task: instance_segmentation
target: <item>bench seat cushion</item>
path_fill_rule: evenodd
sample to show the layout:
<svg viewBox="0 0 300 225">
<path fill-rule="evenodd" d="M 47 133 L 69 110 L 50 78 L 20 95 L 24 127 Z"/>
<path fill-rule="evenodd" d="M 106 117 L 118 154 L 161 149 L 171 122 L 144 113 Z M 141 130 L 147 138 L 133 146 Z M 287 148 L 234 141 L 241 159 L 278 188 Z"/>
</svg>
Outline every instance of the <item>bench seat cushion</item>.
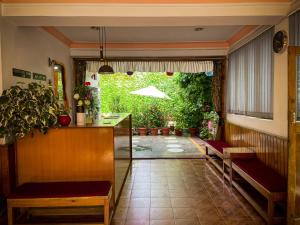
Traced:
<svg viewBox="0 0 300 225">
<path fill-rule="evenodd" d="M 9 199 L 30 198 L 51 198 L 72 197 L 76 197 L 99 196 L 107 196 L 109 192 L 111 185 L 109 181 L 87 181 L 83 182 L 58 182 L 36 183 L 25 183 L 18 187 L 17 187 L 15 191 L 8 196 Z"/>
<path fill-rule="evenodd" d="M 256 158 L 248 158 L 246 159 L 233 159 L 232 162 L 238 167 L 246 173 L 266 189 L 271 192 L 286 192 L 287 186 L 287 180 L 282 176 L 258 159 Z"/>
<path fill-rule="evenodd" d="M 209 140 L 205 142 L 207 142 L 207 144 L 208 144 L 214 148 L 218 151 L 223 154 L 223 148 L 230 147 L 232 147 L 229 144 L 223 141 L 213 140 Z"/>
</svg>

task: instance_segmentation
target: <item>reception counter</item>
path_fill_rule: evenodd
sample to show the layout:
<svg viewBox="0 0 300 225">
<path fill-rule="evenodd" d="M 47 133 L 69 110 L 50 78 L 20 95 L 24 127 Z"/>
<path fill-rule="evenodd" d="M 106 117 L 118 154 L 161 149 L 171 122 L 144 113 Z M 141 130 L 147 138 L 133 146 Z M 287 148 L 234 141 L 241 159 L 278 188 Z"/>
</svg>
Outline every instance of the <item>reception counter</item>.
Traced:
<svg viewBox="0 0 300 225">
<path fill-rule="evenodd" d="M 120 194 L 121 189 L 129 169 L 132 157 L 131 118 L 131 114 L 114 114 L 103 117 L 95 124 L 83 126 L 72 125 L 55 129 L 50 129 L 46 135 L 36 132 L 18 141 L 15 146 L 16 180 L 16 184 L 19 185 L 28 182 L 76 181 L 86 181 L 107 180 L 111 182 L 113 186 L 113 195 L 116 202 Z"/>
</svg>

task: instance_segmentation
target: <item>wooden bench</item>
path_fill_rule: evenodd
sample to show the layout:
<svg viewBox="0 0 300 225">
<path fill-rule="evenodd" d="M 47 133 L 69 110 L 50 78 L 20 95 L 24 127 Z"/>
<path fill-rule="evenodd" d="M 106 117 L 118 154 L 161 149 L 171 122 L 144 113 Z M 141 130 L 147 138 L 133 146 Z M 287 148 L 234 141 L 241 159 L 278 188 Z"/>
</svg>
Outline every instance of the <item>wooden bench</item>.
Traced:
<svg viewBox="0 0 300 225">
<path fill-rule="evenodd" d="M 16 188 L 16 190 L 8 196 L 7 201 L 8 221 L 8 225 L 13 225 L 13 209 L 16 208 L 59 207 L 75 207 L 98 206 L 104 206 L 104 225 L 110 225 L 110 202 L 112 195 L 112 187 L 109 181 L 87 181 L 85 182 L 61 182 L 39 183 L 26 183 Z"/>
<path fill-rule="evenodd" d="M 257 211 L 270 225 L 281 222 L 285 218 L 276 218 L 274 214 L 274 207 L 275 203 L 281 201 L 285 201 L 287 196 L 287 181 L 286 179 L 257 158 L 255 157 L 255 153 L 249 153 L 236 152 L 232 153 L 228 152 L 230 148 L 224 150 L 224 155 L 229 155 L 228 159 L 224 158 L 224 163 L 228 165 L 230 169 L 230 185 L 235 187 L 249 202 Z M 243 189 L 238 183 L 234 181 L 233 174 L 234 172 L 238 174 L 245 180 L 262 195 L 267 199 L 267 210 L 264 210 L 262 206 L 260 205 L 246 192 Z"/>
<path fill-rule="evenodd" d="M 223 141 L 213 140 L 209 140 L 205 142 L 206 158 L 206 160 L 212 163 L 219 171 L 223 173 L 223 170 L 222 165 L 218 164 L 213 158 L 210 154 L 210 152 L 214 153 L 212 154 L 218 157 L 222 160 L 223 160 L 223 152 L 224 148 L 230 147 L 231 146 L 227 143 Z"/>
</svg>

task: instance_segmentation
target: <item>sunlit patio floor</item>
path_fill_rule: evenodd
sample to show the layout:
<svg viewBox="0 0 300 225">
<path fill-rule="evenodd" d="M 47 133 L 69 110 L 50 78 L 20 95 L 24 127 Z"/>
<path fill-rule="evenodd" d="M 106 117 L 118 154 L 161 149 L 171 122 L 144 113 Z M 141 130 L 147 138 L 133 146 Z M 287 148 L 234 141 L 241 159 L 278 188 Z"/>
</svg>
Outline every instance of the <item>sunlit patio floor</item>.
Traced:
<svg viewBox="0 0 300 225">
<path fill-rule="evenodd" d="M 205 160 L 199 159 L 162 159 L 158 160 L 133 160 L 133 166 L 124 186 L 113 220 L 112 225 L 242 225 L 260 225 L 265 224 L 263 220 L 249 204 L 235 191 L 231 192 L 229 188 L 224 185 L 218 174 L 212 168 L 205 166 Z"/>
<path fill-rule="evenodd" d="M 133 136 L 132 142 L 132 146 L 133 158 L 143 159 L 144 158 L 200 158 L 204 156 L 204 149 L 200 145 L 196 143 L 197 138 L 184 137 L 172 135 L 173 136 Z"/>
</svg>

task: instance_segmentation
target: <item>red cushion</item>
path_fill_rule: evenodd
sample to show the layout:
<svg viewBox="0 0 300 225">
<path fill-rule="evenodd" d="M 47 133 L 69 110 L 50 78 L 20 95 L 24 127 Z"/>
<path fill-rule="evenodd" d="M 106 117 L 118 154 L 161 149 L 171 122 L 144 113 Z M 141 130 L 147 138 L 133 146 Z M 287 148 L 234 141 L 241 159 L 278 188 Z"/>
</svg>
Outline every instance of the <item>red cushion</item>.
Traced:
<svg viewBox="0 0 300 225">
<path fill-rule="evenodd" d="M 229 144 L 223 141 L 211 140 L 207 140 L 209 141 L 205 141 L 214 148 L 221 153 L 223 153 L 223 148 L 230 147 L 232 147 Z"/>
<path fill-rule="evenodd" d="M 16 198 L 39 198 L 74 197 L 97 196 L 104 196 L 108 195 L 111 185 L 109 181 L 88 181 L 84 182 L 60 182 L 38 183 L 26 183 L 16 188 L 16 190 L 8 196 L 9 199 Z"/>
<path fill-rule="evenodd" d="M 285 192 L 287 189 L 287 180 L 282 176 L 258 159 L 256 158 L 249 158 L 245 159 L 233 159 L 233 163 L 254 179 L 254 180 L 260 184 L 265 188 L 271 192 Z"/>
</svg>

